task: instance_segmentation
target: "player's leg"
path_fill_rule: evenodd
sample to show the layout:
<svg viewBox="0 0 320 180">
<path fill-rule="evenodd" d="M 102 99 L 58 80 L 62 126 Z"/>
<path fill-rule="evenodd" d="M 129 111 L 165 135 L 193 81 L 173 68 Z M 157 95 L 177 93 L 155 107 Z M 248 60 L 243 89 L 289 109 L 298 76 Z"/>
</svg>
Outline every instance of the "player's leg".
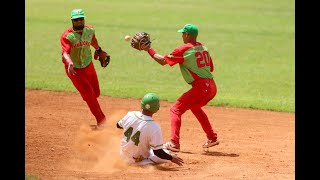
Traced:
<svg viewBox="0 0 320 180">
<path fill-rule="evenodd" d="M 217 91 L 215 83 L 213 80 L 207 80 L 202 83 L 200 83 L 194 86 L 194 88 L 200 89 L 206 91 L 201 93 L 202 98 L 203 99 L 197 102 L 199 103 L 195 103 L 193 107 L 190 109 L 200 123 L 203 130 L 206 134 L 207 138 L 207 140 L 203 146 L 204 147 L 209 147 L 220 144 L 219 143 L 217 139 L 217 134 L 212 127 L 212 126 L 206 114 L 206 113 L 200 108 L 204 106 L 211 100 L 215 97 Z M 196 93 L 200 91 L 195 91 Z"/>
<path fill-rule="evenodd" d="M 89 83 L 92 88 L 93 91 L 96 98 L 98 98 L 100 95 L 100 90 L 99 83 L 96 71 L 94 67 L 94 65 L 92 61 L 85 69 L 86 76 Z M 97 118 L 96 116 L 97 123 L 98 125 L 103 126 L 103 125 L 106 121 L 106 118 L 102 110 L 98 100 L 96 100 L 96 109 L 94 110 L 98 111 L 95 113 L 99 116 Z"/>
<path fill-rule="evenodd" d="M 217 139 L 217 135 L 214 131 L 208 118 L 206 114 L 201 108 L 207 104 L 210 100 L 212 100 L 216 93 L 216 90 L 215 85 L 212 81 L 206 80 L 203 81 L 198 83 L 193 86 L 193 89 L 199 89 L 191 92 L 193 92 L 195 96 L 202 97 L 197 99 L 197 101 L 192 104 L 190 109 L 191 111 L 195 116 L 199 122 L 208 139 L 215 140 Z"/>
<path fill-rule="evenodd" d="M 100 96 L 100 90 L 99 83 L 96 71 L 94 67 L 94 65 L 92 61 L 91 62 L 88 66 L 88 67 L 85 68 L 85 72 L 88 80 L 97 98 Z"/>
<path fill-rule="evenodd" d="M 76 69 L 74 70 L 78 73 L 75 75 L 69 75 L 67 71 L 68 66 L 65 66 L 66 72 L 68 76 L 77 90 L 78 90 L 83 99 L 87 104 L 90 110 L 95 117 L 98 123 L 105 119 L 105 116 L 102 111 L 98 102 L 95 94 L 88 80 L 87 79 L 83 69 Z"/>
<path fill-rule="evenodd" d="M 206 142 L 204 143 L 202 147 L 205 148 L 211 147 L 219 144 L 219 143 L 218 139 L 217 134 L 212 127 L 210 122 L 207 116 L 204 111 L 200 108 L 195 108 L 197 109 L 191 109 L 192 112 L 195 116 L 201 125 L 201 126 L 203 130 L 206 134 L 207 138 Z"/>
<path fill-rule="evenodd" d="M 120 160 L 128 165 L 136 165 L 136 163 L 134 159 L 132 157 L 130 153 L 130 155 L 125 153 L 123 153 L 123 152 L 120 148 Z"/>
<path fill-rule="evenodd" d="M 209 120 L 205 112 L 200 108 L 194 108 L 196 109 L 191 109 L 191 111 L 195 116 L 199 122 L 204 132 L 205 132 L 208 139 L 214 139 L 214 141 L 217 137 L 217 134 L 215 133 Z"/>
<path fill-rule="evenodd" d="M 178 99 L 170 109 L 171 129 L 171 141 L 164 144 L 165 148 L 175 152 L 179 152 L 180 150 L 180 137 L 181 119 L 182 115 L 188 110 L 193 107 L 196 102 L 200 99 L 201 99 L 201 95 L 200 97 L 195 96 L 200 93 L 194 92 L 195 91 L 199 91 L 199 89 L 191 88 L 190 90 L 181 95 Z"/>
</svg>

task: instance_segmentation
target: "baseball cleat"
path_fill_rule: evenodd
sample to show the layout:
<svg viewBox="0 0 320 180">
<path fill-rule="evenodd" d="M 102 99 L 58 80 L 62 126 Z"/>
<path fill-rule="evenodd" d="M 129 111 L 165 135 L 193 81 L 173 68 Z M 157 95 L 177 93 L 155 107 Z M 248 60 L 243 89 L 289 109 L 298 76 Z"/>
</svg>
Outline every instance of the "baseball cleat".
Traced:
<svg viewBox="0 0 320 180">
<path fill-rule="evenodd" d="M 90 125 L 91 129 L 94 130 L 103 130 L 105 127 L 106 119 L 105 118 L 101 121 L 99 121 L 101 122 L 96 124 L 98 125 Z"/>
<path fill-rule="evenodd" d="M 214 140 L 210 140 L 208 139 L 205 144 L 202 145 L 203 148 L 207 148 L 215 146 L 219 144 L 220 143 L 218 139 L 217 138 L 214 142 Z"/>
<path fill-rule="evenodd" d="M 176 144 L 171 141 L 170 141 L 166 143 L 165 142 L 164 147 L 165 149 L 175 152 L 179 152 L 180 150 L 180 144 Z"/>
<path fill-rule="evenodd" d="M 93 130 L 102 130 L 106 127 L 103 125 L 90 125 L 90 128 Z"/>
</svg>

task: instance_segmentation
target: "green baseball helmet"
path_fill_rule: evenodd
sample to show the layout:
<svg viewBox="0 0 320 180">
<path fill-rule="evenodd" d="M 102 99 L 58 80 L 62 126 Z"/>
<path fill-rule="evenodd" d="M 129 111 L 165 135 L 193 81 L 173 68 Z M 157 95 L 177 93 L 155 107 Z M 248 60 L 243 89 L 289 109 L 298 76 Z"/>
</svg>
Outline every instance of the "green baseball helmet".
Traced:
<svg viewBox="0 0 320 180">
<path fill-rule="evenodd" d="M 152 93 L 148 93 L 142 98 L 141 103 L 141 109 L 149 111 L 155 113 L 159 110 L 160 106 L 160 100 L 158 96 L 156 95 L 158 94 Z"/>
</svg>

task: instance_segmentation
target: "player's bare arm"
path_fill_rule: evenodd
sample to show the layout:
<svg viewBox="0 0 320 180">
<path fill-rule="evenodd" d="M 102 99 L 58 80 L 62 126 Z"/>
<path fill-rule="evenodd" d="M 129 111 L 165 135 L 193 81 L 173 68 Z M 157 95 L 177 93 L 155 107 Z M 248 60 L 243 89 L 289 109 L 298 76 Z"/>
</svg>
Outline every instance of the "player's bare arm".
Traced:
<svg viewBox="0 0 320 180">
<path fill-rule="evenodd" d="M 153 150 L 154 154 L 160 158 L 162 159 L 166 159 L 169 160 L 174 163 L 180 166 L 182 166 L 184 162 L 183 163 L 183 159 L 182 159 L 176 155 L 171 155 L 167 153 L 162 149 L 157 149 L 159 150 Z"/>
<path fill-rule="evenodd" d="M 75 70 L 74 72 L 73 63 L 70 56 L 66 51 L 65 53 L 64 51 L 63 56 L 66 61 L 68 65 L 68 73 L 71 75 L 75 75 L 76 74 Z"/>
<path fill-rule="evenodd" d="M 99 44 L 95 36 L 95 34 L 92 38 L 91 45 L 92 46 L 97 50 L 100 48 Z"/>
<path fill-rule="evenodd" d="M 147 51 L 152 58 L 161 65 L 163 65 L 167 64 L 166 60 L 165 60 L 164 56 L 157 53 L 156 52 L 152 47 L 151 49 L 151 44 L 149 44 L 143 48 L 143 50 Z"/>
<path fill-rule="evenodd" d="M 164 65 L 168 63 L 166 62 L 164 56 L 161 55 L 156 53 L 157 54 L 154 54 L 152 58 L 161 65 Z"/>
</svg>

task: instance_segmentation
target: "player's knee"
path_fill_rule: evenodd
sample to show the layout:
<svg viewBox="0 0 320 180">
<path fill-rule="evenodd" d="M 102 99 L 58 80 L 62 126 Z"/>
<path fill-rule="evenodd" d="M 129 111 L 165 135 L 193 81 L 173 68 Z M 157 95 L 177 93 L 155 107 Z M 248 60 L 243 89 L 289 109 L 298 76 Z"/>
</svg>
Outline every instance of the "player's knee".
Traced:
<svg viewBox="0 0 320 180">
<path fill-rule="evenodd" d="M 170 110 L 171 113 L 179 115 L 177 114 L 180 114 L 179 111 L 180 110 L 174 107 L 171 107 Z"/>
<path fill-rule="evenodd" d="M 191 109 L 192 113 L 197 114 L 203 113 L 203 110 L 200 108 L 196 108 L 198 109 Z"/>
<path fill-rule="evenodd" d="M 82 92 L 81 95 L 84 101 L 87 101 L 93 98 L 96 98 L 96 96 L 92 91 L 88 90 L 84 91 L 83 90 L 83 94 Z"/>
<path fill-rule="evenodd" d="M 180 107 L 182 106 L 177 106 L 175 105 L 170 108 L 170 113 L 173 114 L 180 116 L 186 111 Z"/>
</svg>

